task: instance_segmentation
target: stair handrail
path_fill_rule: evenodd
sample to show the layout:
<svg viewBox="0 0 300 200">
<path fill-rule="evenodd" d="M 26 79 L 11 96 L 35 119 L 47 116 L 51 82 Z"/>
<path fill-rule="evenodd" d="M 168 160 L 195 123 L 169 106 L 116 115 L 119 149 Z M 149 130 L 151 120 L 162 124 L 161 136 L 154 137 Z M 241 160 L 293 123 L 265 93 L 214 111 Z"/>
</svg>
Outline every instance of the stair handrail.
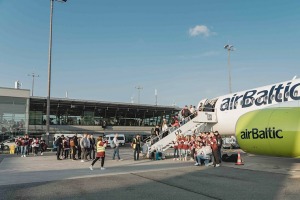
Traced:
<svg viewBox="0 0 300 200">
<path fill-rule="evenodd" d="M 170 132 L 166 137 L 162 138 L 163 139 L 167 140 L 165 139 L 169 137 L 174 137 L 174 133 L 175 135 L 176 131 L 180 131 L 178 134 L 182 134 L 181 132 L 183 130 L 179 129 L 183 126 L 185 126 L 185 124 L 188 124 L 191 120 L 191 114 L 190 116 L 185 118 L 185 121 L 187 118 L 187 121 L 178 128 Z M 162 145 L 161 149 L 162 147 L 163 149 L 165 145 L 169 145 L 167 144 L 159 144 L 155 146 L 152 146 L 156 144 L 157 143 L 153 143 L 151 146 L 151 150 L 149 151 L 153 151 L 157 148 Z M 184 130 L 184 134 L 187 134 L 185 133 L 189 130 Z M 161 140 L 156 141 L 158 142 L 162 141 Z M 160 142 L 162 143 L 164 142 Z"/>
</svg>

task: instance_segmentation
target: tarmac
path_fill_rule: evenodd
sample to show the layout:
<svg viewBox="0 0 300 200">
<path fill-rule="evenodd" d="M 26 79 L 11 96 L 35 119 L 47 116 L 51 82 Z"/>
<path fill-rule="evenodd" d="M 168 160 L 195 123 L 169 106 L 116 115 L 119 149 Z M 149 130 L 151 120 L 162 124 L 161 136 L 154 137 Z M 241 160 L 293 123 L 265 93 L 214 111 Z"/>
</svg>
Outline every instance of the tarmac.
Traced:
<svg viewBox="0 0 300 200">
<path fill-rule="evenodd" d="M 91 161 L 85 162 L 66 160 L 57 161 L 55 153 L 49 152 L 41 156 L 23 158 L 13 155 L 0 155 L 0 199 L 115 199 L 169 199 L 173 200 L 184 199 L 300 199 L 300 159 L 294 159 L 241 154 L 244 165 L 238 165 L 222 162 L 221 167 L 194 166 L 194 161 L 175 161 L 171 158 L 157 161 L 142 159 L 138 161 L 133 161 L 133 151 L 129 148 L 120 148 L 120 155 L 123 161 L 112 160 L 112 149 L 107 149 L 105 165 L 106 170 L 100 170 L 100 162 L 95 163 L 93 172 L 89 168 Z"/>
</svg>

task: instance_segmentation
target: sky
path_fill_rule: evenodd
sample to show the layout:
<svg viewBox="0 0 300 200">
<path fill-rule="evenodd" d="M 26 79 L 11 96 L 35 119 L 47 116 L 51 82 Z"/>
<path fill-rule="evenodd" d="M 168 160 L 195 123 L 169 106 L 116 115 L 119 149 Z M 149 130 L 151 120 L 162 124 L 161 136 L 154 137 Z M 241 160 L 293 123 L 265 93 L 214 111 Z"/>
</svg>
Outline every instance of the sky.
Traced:
<svg viewBox="0 0 300 200">
<path fill-rule="evenodd" d="M 232 81 L 232 91 L 236 92 L 292 79 L 296 75 L 300 76 L 300 1 L 258 0 L 247 1 L 235 0 L 222 1 L 186 0 L 153 0 L 149 1 L 131 0 L 69 0 L 65 3 L 54 1 L 51 88 L 51 97 L 64 98 L 68 92 L 68 98 L 88 100 L 149 104 L 156 104 L 155 90 L 157 90 L 157 104 L 166 106 L 175 105 L 182 107 L 187 104 L 197 105 L 200 100 L 206 98 L 213 98 L 229 93 L 228 51 L 223 48 L 227 44 L 234 45 L 234 51 L 230 52 L 230 62 Z M 13 87 L 16 80 L 20 81 L 23 89 L 32 89 L 32 76 L 27 76 L 33 73 L 40 76 L 35 78 L 34 96 L 46 97 L 48 92 L 48 59 L 50 16 L 50 0 L 0 0 L 0 87 Z"/>
</svg>

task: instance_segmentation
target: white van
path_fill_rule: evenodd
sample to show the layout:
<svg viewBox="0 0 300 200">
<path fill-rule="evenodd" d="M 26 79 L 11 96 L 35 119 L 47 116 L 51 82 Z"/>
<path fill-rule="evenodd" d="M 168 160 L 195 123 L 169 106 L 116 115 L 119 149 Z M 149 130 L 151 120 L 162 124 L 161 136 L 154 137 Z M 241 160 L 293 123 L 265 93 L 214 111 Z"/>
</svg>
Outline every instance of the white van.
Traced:
<svg viewBox="0 0 300 200">
<path fill-rule="evenodd" d="M 115 134 L 109 134 L 104 136 L 106 141 L 108 142 L 107 145 L 107 147 L 108 145 L 109 147 L 112 142 L 114 138 Z M 117 140 L 118 139 L 120 143 L 120 145 L 123 145 L 124 147 L 125 143 L 125 135 L 123 134 L 118 134 Z"/>
</svg>

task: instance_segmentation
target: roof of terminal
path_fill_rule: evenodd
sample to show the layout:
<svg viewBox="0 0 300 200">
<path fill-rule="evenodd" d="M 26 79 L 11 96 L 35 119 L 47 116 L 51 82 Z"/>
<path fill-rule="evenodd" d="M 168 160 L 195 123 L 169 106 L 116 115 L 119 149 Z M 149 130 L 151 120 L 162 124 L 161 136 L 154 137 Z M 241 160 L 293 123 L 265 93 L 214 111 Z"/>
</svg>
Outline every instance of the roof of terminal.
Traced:
<svg viewBox="0 0 300 200">
<path fill-rule="evenodd" d="M 117 108 L 121 108 L 125 109 L 130 108 L 134 109 L 147 110 L 147 109 L 152 110 L 169 110 L 178 111 L 182 109 L 180 107 L 174 106 L 153 105 L 147 104 L 124 103 L 120 102 L 111 102 L 105 101 L 87 100 L 76 99 L 62 98 L 55 98 L 51 97 L 50 102 L 51 100 L 51 107 L 55 104 L 60 105 L 66 105 L 74 106 L 74 108 L 77 106 L 97 107 Z M 39 97 L 33 96 L 35 97 L 30 97 L 30 100 L 31 104 L 37 104 L 44 103 L 48 102 L 46 97 Z"/>
</svg>

